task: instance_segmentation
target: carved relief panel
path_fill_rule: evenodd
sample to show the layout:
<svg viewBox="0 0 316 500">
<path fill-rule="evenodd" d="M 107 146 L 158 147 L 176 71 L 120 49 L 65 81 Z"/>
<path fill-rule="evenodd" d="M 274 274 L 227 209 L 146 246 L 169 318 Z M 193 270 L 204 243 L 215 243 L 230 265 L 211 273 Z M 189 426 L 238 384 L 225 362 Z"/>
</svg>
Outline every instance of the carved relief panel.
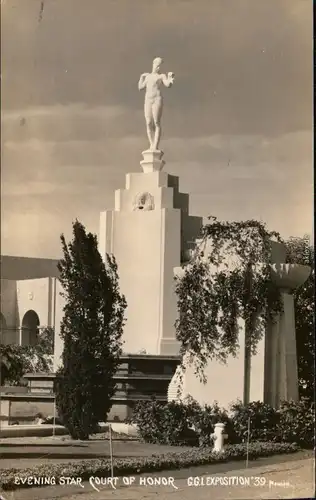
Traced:
<svg viewBox="0 0 316 500">
<path fill-rule="evenodd" d="M 145 211 L 154 210 L 154 199 L 153 197 L 150 193 L 146 192 L 145 193 L 141 193 L 136 196 L 134 203 L 133 209 L 136 210 L 143 210 Z"/>
</svg>

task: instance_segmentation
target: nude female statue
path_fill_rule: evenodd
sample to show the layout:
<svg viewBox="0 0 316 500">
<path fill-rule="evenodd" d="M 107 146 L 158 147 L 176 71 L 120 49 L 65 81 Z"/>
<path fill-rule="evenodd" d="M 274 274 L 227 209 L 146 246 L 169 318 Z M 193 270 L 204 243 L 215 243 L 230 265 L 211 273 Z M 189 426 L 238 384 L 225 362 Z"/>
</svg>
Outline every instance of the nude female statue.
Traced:
<svg viewBox="0 0 316 500">
<path fill-rule="evenodd" d="M 146 89 L 145 95 L 144 110 L 147 132 L 151 150 L 158 150 L 161 134 L 161 119 L 163 107 L 163 99 L 160 88 L 162 84 L 169 88 L 174 82 L 174 75 L 171 71 L 166 75 L 160 73 L 160 68 L 163 62 L 160 57 L 154 59 L 151 73 L 145 73 L 140 76 L 138 86 L 139 90 Z"/>
</svg>

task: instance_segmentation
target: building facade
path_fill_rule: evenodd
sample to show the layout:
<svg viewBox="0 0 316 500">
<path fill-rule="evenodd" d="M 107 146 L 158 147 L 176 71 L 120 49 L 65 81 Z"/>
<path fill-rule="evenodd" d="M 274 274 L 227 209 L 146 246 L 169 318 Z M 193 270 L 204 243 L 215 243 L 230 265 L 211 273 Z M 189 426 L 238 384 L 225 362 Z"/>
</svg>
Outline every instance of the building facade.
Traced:
<svg viewBox="0 0 316 500">
<path fill-rule="evenodd" d="M 61 287 L 58 278 L 57 260 L 51 259 L 31 258 L 8 256 L 1 256 L 1 311 L 0 315 L 1 335 L 1 344 L 35 345 L 37 341 L 37 336 L 40 329 L 47 327 L 52 328 L 58 335 L 62 315 L 63 303 L 60 295 Z"/>
</svg>

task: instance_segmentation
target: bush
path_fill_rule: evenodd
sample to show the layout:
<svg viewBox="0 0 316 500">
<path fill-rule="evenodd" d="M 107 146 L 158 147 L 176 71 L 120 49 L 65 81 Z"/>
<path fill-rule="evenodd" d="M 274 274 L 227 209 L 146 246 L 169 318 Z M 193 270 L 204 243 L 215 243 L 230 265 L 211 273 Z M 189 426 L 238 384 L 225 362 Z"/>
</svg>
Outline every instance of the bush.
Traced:
<svg viewBox="0 0 316 500">
<path fill-rule="evenodd" d="M 213 444 L 212 434 L 216 423 L 220 422 L 225 424 L 225 432 L 228 436 L 228 443 L 235 444 L 246 442 L 248 438 L 248 420 L 250 417 L 250 441 L 295 443 L 306 448 L 315 446 L 315 411 L 314 404 L 305 399 L 297 403 L 291 402 L 283 402 L 279 410 L 259 401 L 252 402 L 246 405 L 238 401 L 231 406 L 231 415 L 229 416 L 226 410 L 219 407 L 216 402 L 212 405 L 201 405 L 189 396 L 182 402 L 159 403 L 154 399 L 150 402 L 141 402 L 135 407 L 131 422 L 138 426 L 138 433 L 143 442 L 171 445 L 189 445 L 207 447 Z"/>
<path fill-rule="evenodd" d="M 213 442 L 212 435 L 216 423 L 220 422 L 225 423 L 225 432 L 228 436 L 228 443 L 235 444 L 246 442 L 248 437 L 248 420 L 250 416 L 250 441 L 296 443 L 304 448 L 313 447 L 315 442 L 315 412 L 314 405 L 307 400 L 303 400 L 298 403 L 290 402 L 283 402 L 279 410 L 259 401 L 253 402 L 246 405 L 239 401 L 231 405 L 231 416 L 215 402 L 213 405 L 201 405 L 189 396 L 183 402 L 158 403 L 154 398 L 151 402 L 141 402 L 135 407 L 131 421 L 138 426 L 138 433 L 143 442 L 170 445 L 187 445 L 204 447 L 211 446 Z"/>
<path fill-rule="evenodd" d="M 226 424 L 226 432 L 228 432 L 230 438 L 230 442 L 234 442 L 232 425 L 226 411 L 220 408 L 216 402 L 212 405 L 201 405 L 190 396 L 183 401 L 173 401 L 166 403 L 162 403 L 153 399 L 149 402 L 139 402 L 135 407 L 130 422 L 138 426 L 138 433 L 143 442 L 151 443 L 182 446 L 185 445 L 206 447 L 212 445 L 213 441 L 211 435 L 214 431 L 214 427 L 216 423 L 221 422 Z"/>
<path fill-rule="evenodd" d="M 233 423 L 236 440 L 240 442 L 245 442 L 248 437 L 248 423 L 250 417 L 250 441 L 254 441 L 258 440 L 263 441 L 278 441 L 277 429 L 279 422 L 279 415 L 276 409 L 268 404 L 257 401 L 251 402 L 245 406 L 241 401 L 238 401 L 231 406 L 231 420 Z"/>
<path fill-rule="evenodd" d="M 120 476 L 167 470 L 173 470 L 201 465 L 213 464 L 221 462 L 227 462 L 231 460 L 245 460 L 247 455 L 247 449 L 245 444 L 227 446 L 223 454 L 215 453 L 208 448 L 202 450 L 193 448 L 179 453 L 169 453 L 162 455 L 153 455 L 149 457 L 136 457 L 130 458 L 114 459 L 114 476 L 118 477 Z M 0 486 L 4 490 L 14 490 L 20 488 L 34 487 L 34 484 L 27 482 L 28 478 L 33 477 L 54 477 L 57 485 L 60 477 L 82 478 L 82 480 L 88 480 L 90 476 L 99 477 L 109 477 L 111 474 L 111 465 L 109 459 L 97 459 L 65 464 L 60 463 L 56 464 L 52 463 L 24 470 L 20 469 L 1 470 Z M 249 447 L 249 458 L 254 459 L 265 456 L 271 456 L 277 454 L 287 454 L 299 451 L 297 444 L 276 443 L 251 443 Z M 19 478 L 19 484 L 16 484 L 16 478 Z"/>
<path fill-rule="evenodd" d="M 281 405 L 279 411 L 279 418 L 280 418 L 278 434 L 279 440 L 290 443 L 294 442 L 305 448 L 313 448 L 315 445 L 315 404 L 307 399 L 303 399 L 296 403 L 292 401 L 288 402 L 284 401 Z"/>
<path fill-rule="evenodd" d="M 147 443 L 172 445 L 199 444 L 195 432 L 190 429 L 189 416 L 189 408 L 181 402 L 174 401 L 166 403 L 159 402 L 154 398 L 150 401 L 141 401 L 135 406 L 130 422 L 137 425 L 138 429 L 138 433 L 141 440 Z"/>
<path fill-rule="evenodd" d="M 10 344 L 8 345 L 0 344 L 0 362 L 1 378 L 2 384 L 21 385 L 25 382 L 22 377 L 28 373 L 47 373 L 52 372 L 53 366 L 53 355 L 52 357 L 54 333 L 53 329 L 49 327 L 44 327 L 39 329 L 37 339 L 37 345 L 22 345 Z"/>
<path fill-rule="evenodd" d="M 198 439 L 199 446 L 204 447 L 211 446 L 213 443 L 213 439 L 211 436 L 214 431 L 216 423 L 225 423 L 226 425 L 225 432 L 229 432 L 231 435 L 231 429 L 230 420 L 226 411 L 226 410 L 220 408 L 217 402 L 212 405 L 201 405 L 190 396 L 185 399 L 183 403 L 187 406 L 188 420 L 191 428 L 194 429 Z"/>
<path fill-rule="evenodd" d="M 251 417 L 250 441 L 258 440 L 263 441 L 277 441 L 276 427 L 278 420 L 278 413 L 268 405 L 258 402 L 254 402 L 245 406 L 239 401 L 232 406 L 232 417 L 230 417 L 225 409 L 220 408 L 217 402 L 212 405 L 201 405 L 190 396 L 179 402 L 160 403 L 153 399 L 150 403 L 142 401 L 135 407 L 131 421 L 138 426 L 138 433 L 143 442 L 171 445 L 187 445 L 205 447 L 212 446 L 213 442 L 212 434 L 215 428 L 215 424 L 220 422 L 225 424 L 225 432 L 228 436 L 228 443 L 235 444 L 246 441 L 248 433 L 248 417 Z"/>
<path fill-rule="evenodd" d="M 277 410 L 270 406 L 259 401 L 243 405 L 240 401 L 231 406 L 232 411 L 231 420 L 233 424 L 237 442 L 243 442 L 247 440 L 248 430 L 248 419 L 250 416 L 250 441 L 258 440 L 263 441 L 274 441 L 290 443 L 296 443 L 300 446 L 310 448 L 315 446 L 315 408 L 314 403 L 305 398 L 298 402 L 291 401 L 287 402 L 282 402 L 279 409 Z"/>
</svg>

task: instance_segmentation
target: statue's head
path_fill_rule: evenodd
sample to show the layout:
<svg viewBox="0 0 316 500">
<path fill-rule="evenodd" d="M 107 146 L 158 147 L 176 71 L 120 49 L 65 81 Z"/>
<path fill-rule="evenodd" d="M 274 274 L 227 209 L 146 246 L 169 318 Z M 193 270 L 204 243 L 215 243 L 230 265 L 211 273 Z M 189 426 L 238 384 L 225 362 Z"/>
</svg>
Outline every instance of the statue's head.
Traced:
<svg viewBox="0 0 316 500">
<path fill-rule="evenodd" d="M 158 57 L 153 60 L 153 72 L 159 72 L 161 66 L 163 62 L 162 58 Z"/>
</svg>

